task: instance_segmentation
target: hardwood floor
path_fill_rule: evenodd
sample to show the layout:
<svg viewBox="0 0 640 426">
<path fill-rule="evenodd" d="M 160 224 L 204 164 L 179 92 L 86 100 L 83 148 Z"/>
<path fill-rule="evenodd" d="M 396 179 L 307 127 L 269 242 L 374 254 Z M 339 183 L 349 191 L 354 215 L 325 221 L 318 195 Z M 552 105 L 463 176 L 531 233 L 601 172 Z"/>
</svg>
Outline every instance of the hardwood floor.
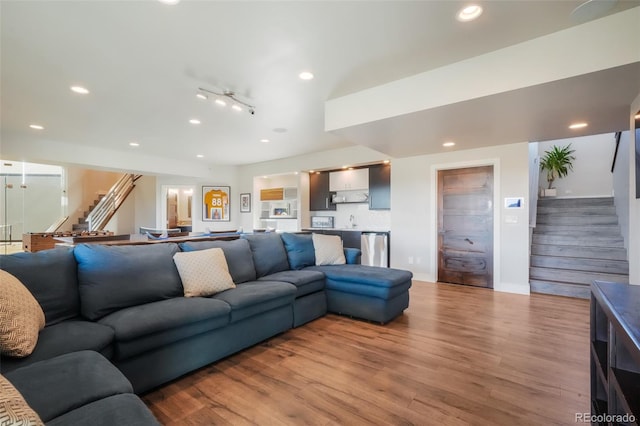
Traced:
<svg viewBox="0 0 640 426">
<path fill-rule="evenodd" d="M 488 289 L 414 281 L 409 309 L 400 317 L 384 326 L 333 315 L 329 315 L 204 368 L 143 396 L 144 400 L 162 423 L 168 425 L 253 424 L 267 425 L 357 425 L 364 424 L 415 425 L 538 425 L 575 424 L 575 413 L 589 412 L 589 301 L 537 294 L 525 296 L 495 292 Z"/>
</svg>

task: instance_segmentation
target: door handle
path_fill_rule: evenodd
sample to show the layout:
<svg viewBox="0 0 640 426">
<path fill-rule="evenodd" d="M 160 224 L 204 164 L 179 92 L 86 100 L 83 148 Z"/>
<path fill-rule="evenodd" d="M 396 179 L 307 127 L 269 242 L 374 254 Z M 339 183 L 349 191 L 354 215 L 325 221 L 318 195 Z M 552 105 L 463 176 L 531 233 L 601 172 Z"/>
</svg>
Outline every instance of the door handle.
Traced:
<svg viewBox="0 0 640 426">
<path fill-rule="evenodd" d="M 468 238 L 465 238 L 464 241 L 465 241 L 472 245 L 474 244 L 474 242 Z"/>
<path fill-rule="evenodd" d="M 329 198 L 327 197 L 325 197 L 325 208 L 328 209 L 328 202 Z"/>
</svg>

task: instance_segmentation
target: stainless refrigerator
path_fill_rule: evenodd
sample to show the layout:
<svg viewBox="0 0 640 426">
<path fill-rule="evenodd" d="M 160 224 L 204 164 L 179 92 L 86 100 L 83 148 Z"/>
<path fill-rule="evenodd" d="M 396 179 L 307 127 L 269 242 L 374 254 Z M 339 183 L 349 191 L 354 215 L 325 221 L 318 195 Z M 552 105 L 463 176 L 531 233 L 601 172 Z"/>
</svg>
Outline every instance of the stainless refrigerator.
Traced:
<svg viewBox="0 0 640 426">
<path fill-rule="evenodd" d="M 361 252 L 362 250 L 361 264 L 366 265 L 382 267 L 389 267 L 389 236 L 388 232 L 363 232 L 361 236 Z"/>
</svg>

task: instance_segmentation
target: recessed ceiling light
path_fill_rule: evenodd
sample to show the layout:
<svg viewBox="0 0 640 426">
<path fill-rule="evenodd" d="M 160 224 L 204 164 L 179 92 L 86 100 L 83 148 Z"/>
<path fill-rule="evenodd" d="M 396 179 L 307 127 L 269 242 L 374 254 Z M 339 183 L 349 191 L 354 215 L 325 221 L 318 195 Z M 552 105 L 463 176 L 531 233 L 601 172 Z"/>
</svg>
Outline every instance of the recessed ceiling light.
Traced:
<svg viewBox="0 0 640 426">
<path fill-rule="evenodd" d="M 308 71 L 304 71 L 299 74 L 299 78 L 303 80 L 311 80 L 314 78 L 314 74 Z"/>
<path fill-rule="evenodd" d="M 637 120 L 640 119 L 640 114 L 637 114 L 633 117 Z"/>
<path fill-rule="evenodd" d="M 478 5 L 473 4 L 465 7 L 459 11 L 456 17 L 458 21 L 464 22 L 468 22 L 477 19 L 481 15 L 483 11 L 482 7 Z"/>
<path fill-rule="evenodd" d="M 344 166 L 343 164 L 342 169 L 348 169 L 349 166 L 345 165 Z"/>
<path fill-rule="evenodd" d="M 43 130 L 44 128 L 43 126 L 35 124 L 32 124 L 28 126 L 31 128 L 37 130 Z"/>
<path fill-rule="evenodd" d="M 315 171 L 314 170 L 310 170 L 309 173 L 314 173 Z"/>
<path fill-rule="evenodd" d="M 242 111 L 242 107 L 238 106 L 240 105 L 234 104 L 233 104 L 231 108 L 235 110 L 236 111 Z"/>
<path fill-rule="evenodd" d="M 221 106 L 226 106 L 226 102 L 222 99 L 219 98 L 215 100 L 215 103 Z"/>
<path fill-rule="evenodd" d="M 200 124 L 201 124 L 200 120 L 196 119 L 190 119 L 189 122 L 190 123 L 195 125 Z"/>
<path fill-rule="evenodd" d="M 157 0 L 160 2 L 169 5 L 174 5 L 179 3 L 181 1 L 179 0 Z"/>
<path fill-rule="evenodd" d="M 390 162 L 390 160 L 384 160 L 383 163 L 385 164 L 389 164 Z"/>
<path fill-rule="evenodd" d="M 455 146 L 455 142 L 449 141 L 446 142 L 441 145 L 444 147 L 450 147 Z"/>
<path fill-rule="evenodd" d="M 128 144 L 132 147 L 138 147 L 141 145 L 137 142 L 131 142 Z"/>
<path fill-rule="evenodd" d="M 196 157 L 198 158 L 202 158 L 205 156 L 202 154 L 197 154 Z"/>
<path fill-rule="evenodd" d="M 569 126 L 569 129 L 578 129 L 587 127 L 589 125 L 585 122 L 581 122 L 577 123 L 574 123 Z"/>
<path fill-rule="evenodd" d="M 196 94 L 196 97 L 200 99 L 205 100 L 209 98 L 205 95 L 201 93 L 197 93 L 199 94 Z"/>
<path fill-rule="evenodd" d="M 264 143 L 268 143 L 271 141 L 268 139 L 261 139 L 260 142 Z"/>
<path fill-rule="evenodd" d="M 88 94 L 89 92 L 89 90 L 81 86 L 71 86 L 70 89 L 74 92 L 80 94 Z"/>
</svg>

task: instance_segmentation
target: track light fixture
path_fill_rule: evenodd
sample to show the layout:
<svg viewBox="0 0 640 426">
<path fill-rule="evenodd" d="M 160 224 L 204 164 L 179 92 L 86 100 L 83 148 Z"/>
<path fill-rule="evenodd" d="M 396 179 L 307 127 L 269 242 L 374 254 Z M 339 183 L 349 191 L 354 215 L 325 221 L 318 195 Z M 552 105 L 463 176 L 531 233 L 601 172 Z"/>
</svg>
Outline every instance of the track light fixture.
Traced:
<svg viewBox="0 0 640 426">
<path fill-rule="evenodd" d="M 252 115 L 256 114 L 255 113 L 255 106 L 252 105 L 237 98 L 235 92 L 229 90 L 225 90 L 221 93 L 206 89 L 202 88 L 198 88 L 199 92 L 196 96 L 202 99 L 208 99 L 210 95 L 216 96 L 215 103 L 222 106 L 226 106 L 229 102 L 234 110 L 241 111 L 245 109 Z"/>
</svg>

